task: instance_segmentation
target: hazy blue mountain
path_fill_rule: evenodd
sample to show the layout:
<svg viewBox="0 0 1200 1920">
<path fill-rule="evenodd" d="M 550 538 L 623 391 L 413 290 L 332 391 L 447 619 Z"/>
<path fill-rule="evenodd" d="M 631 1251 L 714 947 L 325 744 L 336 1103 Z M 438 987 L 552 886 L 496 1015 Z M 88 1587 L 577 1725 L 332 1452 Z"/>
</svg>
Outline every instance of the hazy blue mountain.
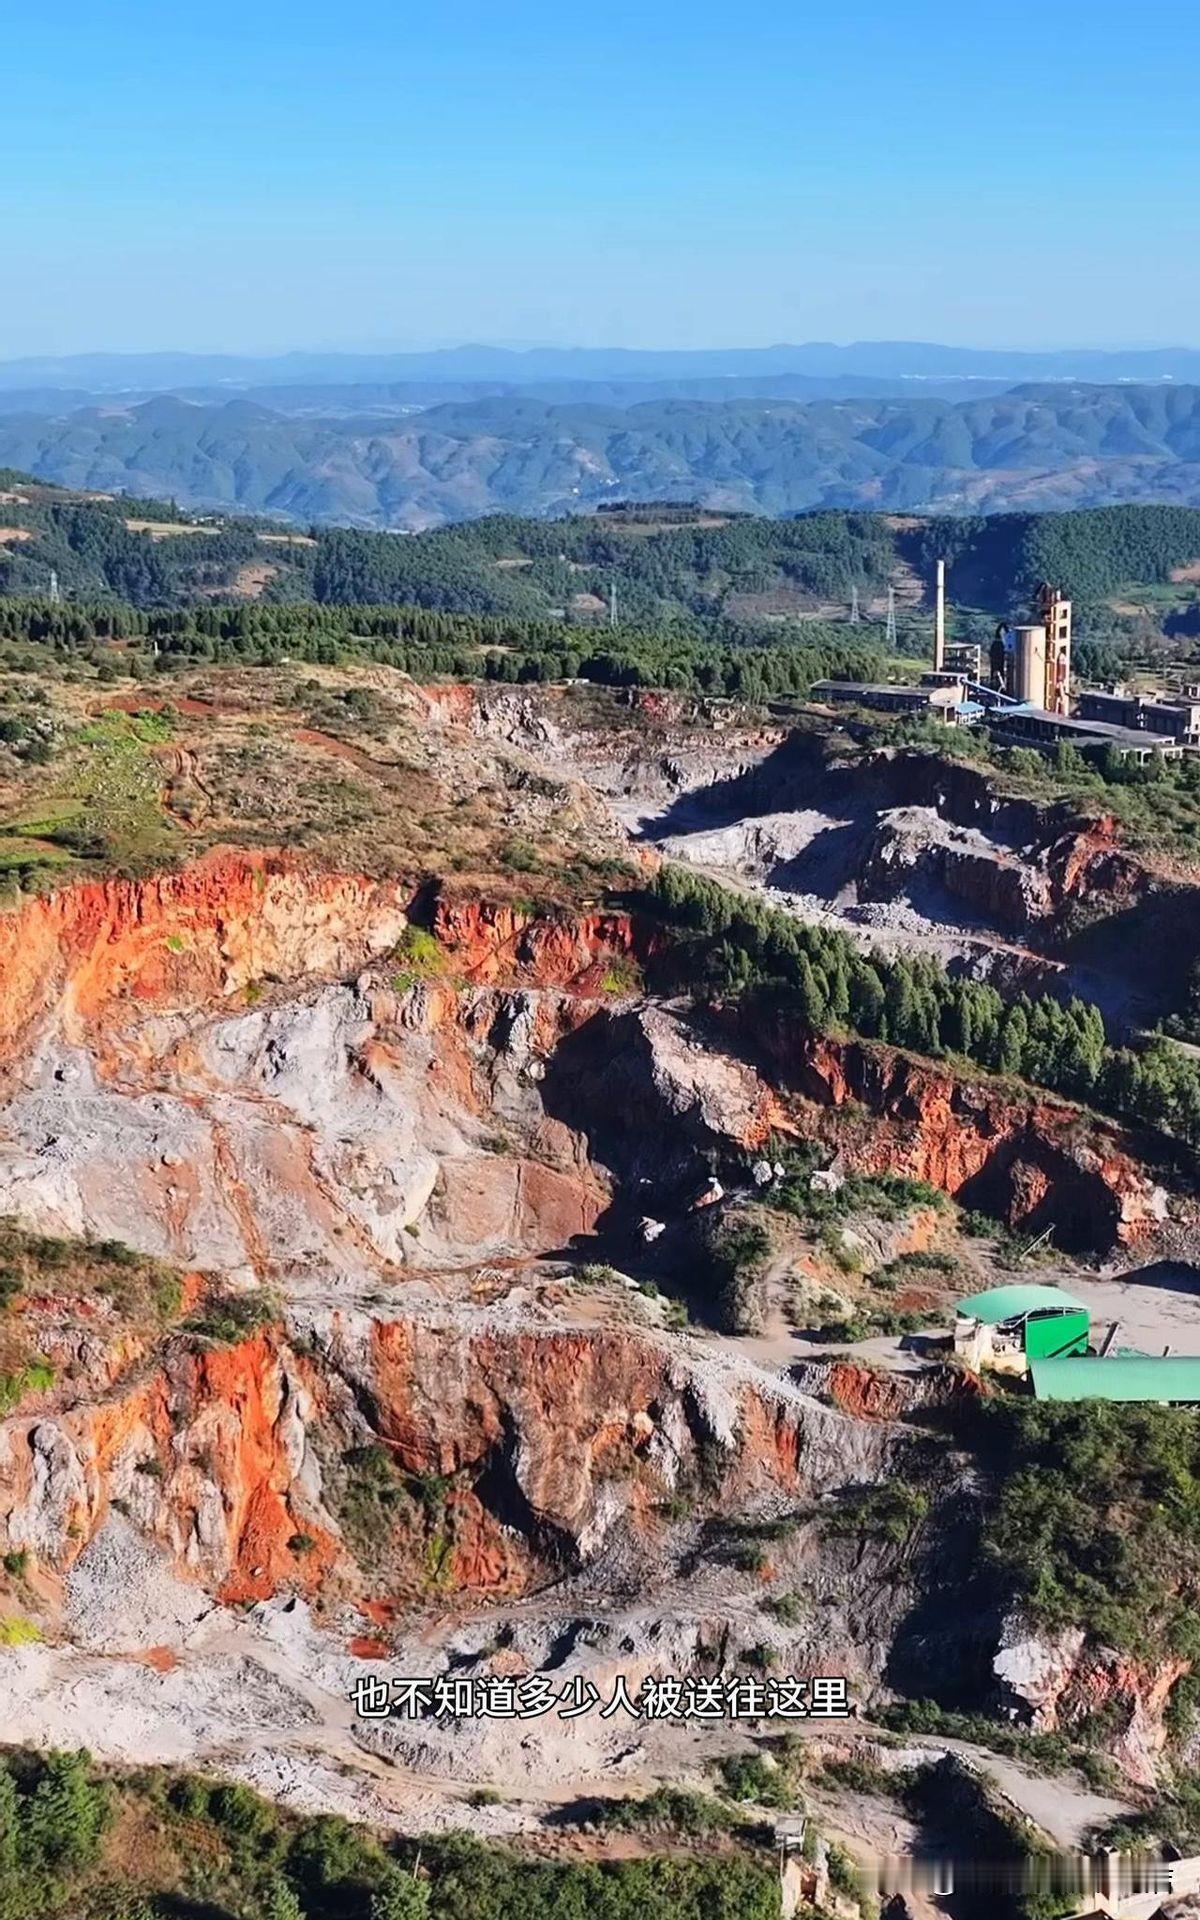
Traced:
<svg viewBox="0 0 1200 1920">
<path fill-rule="evenodd" d="M 0 462 L 78 488 L 172 497 L 189 506 L 275 512 L 296 520 L 411 529 L 491 513 L 559 514 L 617 499 L 696 499 L 717 508 L 785 514 L 820 505 L 957 512 L 1074 507 L 1125 501 L 1200 502 L 1200 386 L 1064 384 L 1030 385 L 957 403 L 939 399 L 647 401 L 632 406 L 596 402 L 557 404 L 529 394 L 453 400 L 414 412 L 284 413 L 247 396 L 205 407 L 168 394 L 134 406 L 106 405 L 0 417 Z"/>
<path fill-rule="evenodd" d="M 221 405 L 235 394 L 286 414 L 340 415 L 369 412 L 406 414 L 435 405 L 496 398 L 532 398 L 548 404 L 591 404 L 629 406 L 656 400 L 907 398 L 914 394 L 914 383 L 898 376 L 767 374 L 734 378 L 702 378 L 546 381 L 523 384 L 499 381 L 365 381 L 351 384 L 315 383 L 151 387 L 118 392 L 100 389 L 0 388 L 0 414 L 56 414 L 94 404 L 138 405 L 162 393 L 203 405 Z M 1006 391 L 1013 383 L 953 375 L 941 380 L 922 380 L 915 389 L 920 396 L 962 400 Z"/>
<path fill-rule="evenodd" d="M 940 381 L 963 377 L 1007 383 L 1052 380 L 1119 381 L 1200 380 L 1200 349 L 1182 347 L 1120 350 L 1071 349 L 1031 352 L 955 347 L 931 343 L 882 341 L 839 345 L 819 342 L 758 348 L 718 348 L 693 351 L 595 348 L 534 348 L 522 351 L 474 344 L 426 352 L 356 354 L 309 352 L 274 357 L 169 353 L 27 358 L 0 363 L 0 390 L 64 388 L 93 393 L 143 393 L 181 389 L 311 385 L 486 384 L 509 388 L 539 384 L 759 380 L 788 376 L 853 381 L 860 392 L 862 380 Z"/>
</svg>

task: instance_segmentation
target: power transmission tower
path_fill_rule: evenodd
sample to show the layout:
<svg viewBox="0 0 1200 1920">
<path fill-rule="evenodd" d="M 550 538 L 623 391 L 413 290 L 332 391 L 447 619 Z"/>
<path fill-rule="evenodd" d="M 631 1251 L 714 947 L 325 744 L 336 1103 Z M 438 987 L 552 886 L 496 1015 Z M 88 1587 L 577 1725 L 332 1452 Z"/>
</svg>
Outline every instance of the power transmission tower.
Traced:
<svg viewBox="0 0 1200 1920">
<path fill-rule="evenodd" d="M 887 591 L 886 646 L 891 651 L 895 651 L 897 646 L 897 634 L 895 600 L 895 590 L 893 585 L 889 584 Z"/>
<path fill-rule="evenodd" d="M 617 587 L 615 577 L 610 583 L 609 614 L 609 627 L 615 629 L 618 623 L 617 608 Z"/>
<path fill-rule="evenodd" d="M 51 605 L 61 605 L 62 597 L 56 570 L 50 569 L 48 599 Z"/>
<path fill-rule="evenodd" d="M 851 625 L 860 625 L 861 617 L 857 584 L 852 589 L 852 595 L 849 619 Z"/>
</svg>

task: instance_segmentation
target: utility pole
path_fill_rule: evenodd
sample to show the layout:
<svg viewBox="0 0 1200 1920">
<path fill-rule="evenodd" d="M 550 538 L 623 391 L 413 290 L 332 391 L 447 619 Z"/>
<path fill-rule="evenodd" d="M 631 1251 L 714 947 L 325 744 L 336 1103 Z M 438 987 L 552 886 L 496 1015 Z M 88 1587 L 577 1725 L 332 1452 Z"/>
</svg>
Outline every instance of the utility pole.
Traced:
<svg viewBox="0 0 1200 1920">
<path fill-rule="evenodd" d="M 897 634 L 895 600 L 895 586 L 889 583 L 887 591 L 886 644 L 889 651 L 895 651 L 897 647 Z"/>
</svg>

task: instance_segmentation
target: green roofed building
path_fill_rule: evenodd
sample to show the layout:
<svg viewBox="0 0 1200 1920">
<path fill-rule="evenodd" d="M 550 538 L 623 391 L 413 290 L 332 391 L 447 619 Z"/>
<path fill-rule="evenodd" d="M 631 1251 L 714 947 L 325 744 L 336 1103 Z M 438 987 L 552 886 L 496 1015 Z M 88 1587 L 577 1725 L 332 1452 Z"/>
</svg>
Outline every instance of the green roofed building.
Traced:
<svg viewBox="0 0 1200 1920">
<path fill-rule="evenodd" d="M 1029 1283 L 1014 1283 L 971 1296 L 957 1303 L 954 1340 L 955 1350 L 973 1367 L 1024 1374 L 1033 1358 L 1086 1356 L 1091 1325 L 1087 1307 L 1058 1287 Z"/>
<path fill-rule="evenodd" d="M 1110 1356 L 1057 1357 L 1053 1356 L 1030 1358 L 1030 1372 L 1035 1398 L 1056 1401 L 1095 1400 L 1168 1404 L 1200 1404 L 1200 1355 L 1156 1356 L 1121 1352 Z"/>
</svg>

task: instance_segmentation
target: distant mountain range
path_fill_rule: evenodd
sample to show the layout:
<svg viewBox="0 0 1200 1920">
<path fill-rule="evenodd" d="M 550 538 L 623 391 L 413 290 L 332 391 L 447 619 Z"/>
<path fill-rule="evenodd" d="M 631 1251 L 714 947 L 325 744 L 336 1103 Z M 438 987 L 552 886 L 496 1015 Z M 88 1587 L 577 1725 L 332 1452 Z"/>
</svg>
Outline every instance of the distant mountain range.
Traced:
<svg viewBox="0 0 1200 1920">
<path fill-rule="evenodd" d="M 634 404 L 558 402 L 509 394 L 415 407 L 405 415 L 366 407 L 292 413 L 244 397 L 208 406 L 165 395 L 133 406 L 119 401 L 0 416 L 0 463 L 78 488 L 175 498 L 183 505 L 283 514 L 295 521 L 413 529 L 500 511 L 553 516 L 616 499 L 697 499 L 714 508 L 787 514 L 818 505 L 960 512 L 1098 505 L 1129 500 L 1200 504 L 1200 384 L 1084 385 L 1030 385 L 960 401 L 926 397 L 823 400 L 647 399 Z"/>
<path fill-rule="evenodd" d="M 175 385 L 167 396 L 214 407 L 237 397 L 288 415 L 316 415 L 332 418 L 364 414 L 406 415 L 436 405 L 499 398 L 533 399 L 549 405 L 588 404 L 625 407 L 657 400 L 796 400 L 930 397 L 957 400 L 1007 391 L 1012 382 L 950 376 L 916 382 L 901 377 L 862 375 L 817 376 L 791 373 L 765 373 L 758 376 L 646 378 L 619 380 L 565 379 L 524 383 L 498 380 L 381 381 L 236 385 Z M 31 413 L 55 415 L 89 406 L 140 405 L 164 391 L 150 386 L 127 390 L 41 388 L 0 389 L 0 416 Z"/>
<path fill-rule="evenodd" d="M 270 357 L 168 353 L 25 358 L 0 363 L 0 390 L 66 389 L 79 393 L 151 393 L 186 389 L 371 385 L 490 385 L 505 389 L 550 384 L 775 380 L 782 376 L 850 382 L 861 392 L 863 381 L 983 380 L 1007 384 L 1064 380 L 1103 383 L 1118 381 L 1200 381 L 1200 349 L 1182 347 L 1118 350 L 1077 349 L 1017 351 L 886 341 L 839 345 L 828 343 L 689 351 L 597 348 L 532 348 L 524 351 L 476 344 L 425 352 L 359 354 L 309 352 Z"/>
</svg>

